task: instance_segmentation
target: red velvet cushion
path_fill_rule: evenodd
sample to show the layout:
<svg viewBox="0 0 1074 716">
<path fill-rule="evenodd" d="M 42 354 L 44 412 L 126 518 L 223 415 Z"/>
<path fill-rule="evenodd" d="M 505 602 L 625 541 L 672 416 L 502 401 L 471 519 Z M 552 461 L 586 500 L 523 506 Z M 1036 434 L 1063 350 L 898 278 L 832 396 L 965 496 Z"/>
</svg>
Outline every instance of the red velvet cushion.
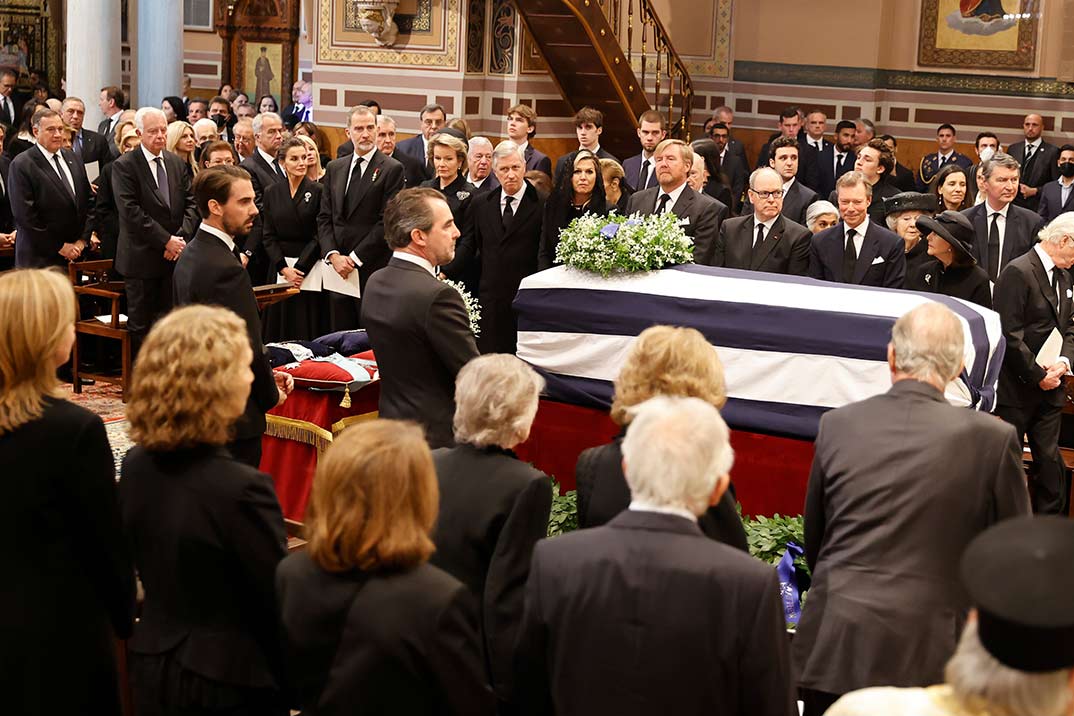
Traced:
<svg viewBox="0 0 1074 716">
<path fill-rule="evenodd" d="M 354 379 L 350 373 L 330 362 L 311 360 L 307 360 L 299 363 L 298 365 L 286 368 L 278 368 L 293 375 L 296 379 L 337 382 L 341 385 L 351 383 Z M 373 360 L 373 351 L 367 351 L 351 357 L 364 360 Z M 375 365 L 364 366 L 371 380 L 375 375 L 377 370 Z"/>
</svg>

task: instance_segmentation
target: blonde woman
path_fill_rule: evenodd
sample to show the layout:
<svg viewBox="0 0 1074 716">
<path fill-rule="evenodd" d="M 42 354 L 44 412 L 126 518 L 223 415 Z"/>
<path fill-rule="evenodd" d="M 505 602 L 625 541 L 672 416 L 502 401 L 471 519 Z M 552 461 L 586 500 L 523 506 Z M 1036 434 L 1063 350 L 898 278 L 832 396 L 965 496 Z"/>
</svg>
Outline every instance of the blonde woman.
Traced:
<svg viewBox="0 0 1074 716">
<path fill-rule="evenodd" d="M 292 137 L 302 142 L 306 149 L 305 159 L 306 167 L 305 177 L 313 182 L 319 182 L 324 175 L 324 168 L 321 162 L 321 157 L 315 141 L 308 136 L 295 133 Z"/>
<path fill-rule="evenodd" d="M 180 157 L 184 164 L 184 169 L 188 169 L 188 174 L 191 179 L 199 171 L 195 156 L 196 141 L 193 126 L 182 120 L 172 122 L 167 126 L 166 141 L 166 149 Z"/>
<path fill-rule="evenodd" d="M 611 417 L 623 429 L 611 444 L 584 451 L 579 458 L 576 470 L 579 526 L 584 527 L 599 526 L 609 521 L 630 504 L 630 493 L 622 469 L 622 442 L 633 416 L 633 408 L 656 396 L 689 397 L 699 398 L 719 409 L 726 403 L 727 397 L 723 369 L 715 349 L 696 328 L 653 326 L 642 332 L 633 344 L 616 380 Z M 736 511 L 732 491 L 728 490 L 719 502 L 698 518 L 698 525 L 710 538 L 747 551 L 746 535 Z"/>
<path fill-rule="evenodd" d="M 135 125 L 133 121 L 124 120 L 117 123 L 112 135 L 112 140 L 117 149 L 121 149 L 122 140 L 128 131 L 134 129 Z"/>
<path fill-rule="evenodd" d="M 377 420 L 353 426 L 337 437 L 318 464 L 306 517 L 307 550 L 287 557 L 277 569 L 276 584 L 288 662 L 289 691 L 297 695 L 301 710 L 322 713 L 490 715 L 495 713 L 495 702 L 486 685 L 481 659 L 474 600 L 464 583 L 427 562 L 435 547 L 429 535 L 437 516 L 438 488 L 432 460 L 420 426 L 396 420 Z"/>
<path fill-rule="evenodd" d="M 127 411 L 131 437 L 136 444 L 124 458 L 120 488 L 123 522 L 145 593 L 142 615 L 129 642 L 131 674 L 137 713 L 207 713 L 225 703 L 236 713 L 284 716 L 289 712 L 280 693 L 280 653 L 277 641 L 273 573 L 287 549 L 283 520 L 270 477 L 236 460 L 225 447 L 237 419 L 243 414 L 252 382 L 250 339 L 243 319 L 223 308 L 197 305 L 178 308 L 157 322 L 142 345 L 134 371 Z"/>
<path fill-rule="evenodd" d="M 134 578 L 121 525 L 114 481 L 114 461 L 102 421 L 96 415 L 59 397 L 56 369 L 68 360 L 75 338 L 75 296 L 68 280 L 59 272 L 26 269 L 0 274 L 0 454 L 5 492 L 0 504 L 0 517 L 6 537 L 4 589 L 0 589 L 0 665 L 6 686 L 3 699 L 18 713 L 45 716 L 53 714 L 120 714 L 114 640 L 130 636 L 134 606 Z"/>
</svg>

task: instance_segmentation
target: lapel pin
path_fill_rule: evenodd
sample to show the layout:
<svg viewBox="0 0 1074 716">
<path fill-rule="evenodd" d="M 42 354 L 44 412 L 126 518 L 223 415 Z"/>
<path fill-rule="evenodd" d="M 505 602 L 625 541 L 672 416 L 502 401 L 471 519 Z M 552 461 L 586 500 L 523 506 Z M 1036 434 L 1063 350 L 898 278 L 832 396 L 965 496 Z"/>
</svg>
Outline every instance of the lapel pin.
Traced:
<svg viewBox="0 0 1074 716">
<path fill-rule="evenodd" d="M 304 195 L 304 200 L 307 204 L 310 201 L 312 194 L 311 192 L 306 192 Z"/>
</svg>

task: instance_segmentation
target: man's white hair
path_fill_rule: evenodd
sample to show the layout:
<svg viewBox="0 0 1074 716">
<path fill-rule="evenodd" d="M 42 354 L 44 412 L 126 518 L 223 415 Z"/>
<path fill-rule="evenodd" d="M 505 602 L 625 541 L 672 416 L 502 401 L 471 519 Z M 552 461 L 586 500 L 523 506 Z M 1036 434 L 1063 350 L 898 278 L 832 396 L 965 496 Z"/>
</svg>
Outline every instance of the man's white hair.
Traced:
<svg viewBox="0 0 1074 716">
<path fill-rule="evenodd" d="M 468 141 L 469 150 L 473 151 L 477 145 L 485 146 L 492 151 L 493 145 L 489 139 L 483 136 L 474 136 Z"/>
<path fill-rule="evenodd" d="M 391 117 L 387 115 L 377 115 L 377 126 L 380 127 L 381 125 L 390 124 L 394 130 L 397 126 L 396 121 Z"/>
<path fill-rule="evenodd" d="M 193 126 L 195 132 L 195 136 L 198 136 L 199 129 L 210 130 L 217 135 L 219 135 L 219 129 L 214 121 L 208 118 L 203 118 L 196 121 Z"/>
<path fill-rule="evenodd" d="M 891 344 L 894 349 L 896 370 L 923 381 L 939 381 L 945 384 L 957 377 L 963 364 L 964 356 L 964 338 L 962 325 L 953 312 L 942 304 L 930 301 L 915 308 L 900 317 L 893 326 Z"/>
<path fill-rule="evenodd" d="M 783 179 L 776 170 L 770 167 L 762 167 L 757 169 L 756 169 L 751 173 L 748 182 L 749 189 L 755 189 L 756 184 L 756 180 L 762 176 L 770 175 L 778 180 L 782 187 Z"/>
<path fill-rule="evenodd" d="M 524 153 L 516 143 L 510 140 L 503 140 L 494 148 L 492 164 L 494 169 L 498 166 L 501 160 L 513 157 L 517 157 L 524 165 L 525 161 Z"/>
<path fill-rule="evenodd" d="M 715 407 L 699 398 L 656 396 L 634 407 L 632 419 L 622 446 L 625 476 L 633 498 L 656 506 L 685 509 L 698 516 L 708 508 L 710 497 L 720 476 L 729 473 L 733 463 L 733 451 L 730 445 L 728 428 Z"/>
<path fill-rule="evenodd" d="M 283 124 L 282 118 L 279 114 L 272 112 L 265 112 L 255 115 L 252 120 L 253 130 L 256 135 L 261 133 L 264 121 L 267 118 L 274 118 L 282 124 Z"/>
<path fill-rule="evenodd" d="M 1055 218 L 1039 232 L 1038 236 L 1040 241 L 1055 245 L 1059 243 L 1064 236 L 1069 237 L 1074 241 L 1074 212 L 1064 212 Z"/>
<path fill-rule="evenodd" d="M 167 121 L 166 116 L 160 108 L 154 107 L 141 107 L 135 112 L 134 122 L 135 126 L 140 132 L 144 130 L 144 125 L 146 118 L 152 115 L 162 118 Z"/>
</svg>

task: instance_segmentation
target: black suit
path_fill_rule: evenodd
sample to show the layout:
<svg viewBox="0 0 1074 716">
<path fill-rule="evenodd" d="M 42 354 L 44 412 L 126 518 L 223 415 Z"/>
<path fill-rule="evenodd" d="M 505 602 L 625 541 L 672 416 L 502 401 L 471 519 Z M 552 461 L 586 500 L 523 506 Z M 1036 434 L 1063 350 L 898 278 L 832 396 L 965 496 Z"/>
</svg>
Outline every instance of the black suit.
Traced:
<svg viewBox="0 0 1074 716">
<path fill-rule="evenodd" d="M 2 186 L 0 186 L 0 233 L 10 233 L 15 229 L 14 220 L 11 211 L 10 197 L 8 185 L 10 164 L 12 160 L 8 155 L 0 155 L 0 179 L 2 179 Z M 0 258 L 0 272 L 7 270 L 14 267 L 14 257 Z"/>
<path fill-rule="evenodd" d="M 479 293 L 482 310 L 481 332 L 477 341 L 483 353 L 497 352 L 514 353 L 517 345 L 516 319 L 511 305 L 522 279 L 537 272 L 544 203 L 533 186 L 526 181 L 524 196 L 513 207 L 513 218 L 505 230 L 501 205 L 502 189 L 485 193 L 477 197 L 473 204 L 475 243 L 480 260 L 481 272 Z"/>
<path fill-rule="evenodd" d="M 265 412 L 275 406 L 279 396 L 261 338 L 260 319 L 249 279 L 238 258 L 221 239 L 201 229 L 182 254 L 176 265 L 174 279 L 174 305 L 203 304 L 217 305 L 231 310 L 245 321 L 253 354 L 251 365 L 254 378 L 244 413 L 235 424 L 233 448 L 240 452 L 236 457 L 257 467 L 260 456 L 260 439 L 266 427 Z"/>
<path fill-rule="evenodd" d="M 1037 211 L 1044 223 L 1049 223 L 1060 214 L 1069 211 L 1074 211 L 1074 189 L 1068 192 L 1067 200 L 1063 201 L 1062 184 L 1058 180 L 1047 183 L 1041 188 L 1039 196 L 1040 200 Z"/>
<path fill-rule="evenodd" d="M 116 256 L 119 232 L 119 221 L 115 197 L 112 185 L 112 166 L 109 162 L 101 168 L 99 177 L 96 183 L 98 188 L 94 201 L 94 205 L 88 220 L 90 231 L 96 233 L 98 238 L 101 242 L 101 257 L 114 260 Z"/>
<path fill-rule="evenodd" d="M 808 187 L 817 187 L 819 180 L 818 151 L 804 140 L 798 139 L 799 158 L 796 178 Z M 770 153 L 770 142 L 763 146 L 758 157 L 757 168 L 769 167 Z"/>
<path fill-rule="evenodd" d="M 722 223 L 714 251 L 713 266 L 803 276 L 808 275 L 810 253 L 811 233 L 805 227 L 778 215 L 760 245 L 755 246 L 757 231 L 756 216 L 752 213 L 746 216 L 729 219 Z"/>
<path fill-rule="evenodd" d="M 550 158 L 543 153 L 535 149 L 531 143 L 527 143 L 526 149 L 524 151 L 524 157 L 526 161 L 526 171 L 534 170 L 543 172 L 550 177 L 552 176 L 552 167 Z"/>
<path fill-rule="evenodd" d="M 681 226 L 688 237 L 692 238 L 694 245 L 693 252 L 695 264 L 712 265 L 716 241 L 721 224 L 728 215 L 728 207 L 720 202 L 706 195 L 695 192 L 690 186 L 686 185 L 670 210 L 679 217 Z M 654 214 L 662 189 L 656 188 L 635 193 L 630 198 L 627 205 L 627 213 Z"/>
<path fill-rule="evenodd" d="M 879 225 L 886 226 L 886 214 L 884 200 L 900 193 L 900 189 L 891 179 L 881 176 L 877 183 L 872 187 L 872 193 L 868 210 L 870 219 Z M 838 207 L 838 190 L 833 190 L 828 197 L 828 201 Z"/>
<path fill-rule="evenodd" d="M 5 588 L 0 590 L 0 661 L 6 711 L 35 716 L 66 714 L 120 715 L 114 639 L 129 637 L 134 617 L 134 575 L 122 529 L 116 494 L 114 460 L 102 420 L 83 408 L 57 398 L 46 397 L 41 415 L 0 436 L 0 462 L 4 467 L 5 493 L 0 512 L 8 547 L 5 557 Z"/>
<path fill-rule="evenodd" d="M 738 155 L 733 153 L 728 149 L 722 157 L 720 168 L 721 172 L 727 179 L 731 193 L 732 202 L 730 208 L 733 215 L 739 215 L 743 202 L 743 197 L 748 181 L 748 175 L 747 166 Z"/>
<path fill-rule="evenodd" d="M 607 523 L 629 507 L 631 495 L 622 467 L 622 441 L 625 433 L 621 433 L 609 444 L 585 450 L 580 455 L 576 467 L 578 518 L 580 528 L 598 527 Z M 730 488 L 724 494 L 719 503 L 698 517 L 698 526 L 707 537 L 748 553 L 748 541 Z"/>
<path fill-rule="evenodd" d="M 1059 148 L 1041 139 L 1030 157 L 1028 163 L 1025 162 L 1026 141 L 1024 139 L 1009 145 L 1008 152 L 1022 167 L 1020 183 L 1038 189 L 1059 178 L 1058 167 Z M 1036 212 L 1038 209 L 1041 198 L 1040 192 L 1028 199 L 1023 197 L 1020 189 L 1013 202 L 1015 205 Z"/>
<path fill-rule="evenodd" d="M 1026 434 L 1033 458 L 1036 477 L 1033 503 L 1035 511 L 1048 514 L 1065 513 L 1067 506 L 1064 464 L 1058 452 L 1059 428 L 1066 395 L 1062 386 L 1045 391 L 1037 385 L 1047 372 L 1036 362 L 1036 356 L 1052 331 L 1057 330 L 1063 337 L 1062 355 L 1074 365 L 1074 314 L 1071 297 L 1072 286 L 1069 272 L 1057 269 L 1060 290 L 1057 295 L 1035 248 L 1011 260 L 994 285 L 993 308 L 999 313 L 1007 347 L 999 380 L 996 414 L 1015 426 L 1019 435 Z"/>
<path fill-rule="evenodd" d="M 321 257 L 317 238 L 317 221 L 323 185 L 304 177 L 292 198 L 289 181 L 275 182 L 266 189 L 262 199 L 264 208 L 261 215 L 262 241 L 267 260 L 268 281 L 274 282 L 277 274 L 287 267 L 286 258 L 297 258 L 294 268 L 308 276 Z M 264 339 L 269 342 L 281 340 L 311 340 L 328 332 L 321 292 L 304 291 L 278 304 L 266 308 L 264 314 Z"/>
<path fill-rule="evenodd" d="M 433 166 L 427 155 L 423 135 L 419 134 L 407 139 L 398 142 L 393 153 L 393 157 L 400 161 L 397 155 L 404 154 L 411 158 L 414 164 L 421 166 L 421 182 L 435 177 L 435 172 Z"/>
<path fill-rule="evenodd" d="M 835 183 L 837 179 L 847 172 L 854 170 L 856 158 L 856 153 L 851 150 L 843 153 L 843 160 L 836 167 L 836 156 L 835 145 L 827 144 L 823 150 L 818 153 L 818 183 L 815 188 L 820 196 L 826 196 L 835 190 Z"/>
<path fill-rule="evenodd" d="M 13 217 L 17 231 L 16 244 L 16 267 L 66 266 L 67 262 L 58 252 L 64 243 L 73 243 L 81 239 L 88 245 L 90 232 L 87 227 L 87 218 L 93 205 L 92 194 L 83 164 L 70 150 L 61 149 L 59 155 L 69 170 L 73 181 L 74 197 L 67 183 L 37 146 L 12 160 L 8 173 L 8 187 Z"/>
<path fill-rule="evenodd" d="M 307 109 L 305 105 L 292 103 L 286 106 L 280 114 L 282 120 L 285 126 L 289 129 L 293 129 L 296 124 L 302 121 Z"/>
<path fill-rule="evenodd" d="M 569 716 L 588 714 L 719 714 L 785 716 L 795 713 L 784 617 L 775 569 L 739 551 L 705 537 L 695 522 L 681 516 L 627 510 L 602 527 L 579 531 L 537 543 L 528 583 L 519 645 L 518 702 L 523 713 Z"/>
<path fill-rule="evenodd" d="M 446 187 L 442 187 L 438 176 L 424 182 L 420 186 L 432 188 L 442 193 L 451 211 L 460 235 L 456 242 L 454 259 L 449 263 L 441 267 L 441 271 L 448 278 L 462 283 L 473 296 L 478 294 L 480 273 L 474 237 L 472 204 L 477 191 L 466 179 L 463 174 L 459 174 L 453 182 Z"/>
<path fill-rule="evenodd" d="M 916 187 L 915 178 L 912 170 L 900 163 L 896 163 L 896 166 L 891 175 L 891 180 L 900 192 L 906 192 L 915 191 Z M 975 177 L 975 173 L 970 175 Z"/>
<path fill-rule="evenodd" d="M 744 168 L 752 166 L 752 164 L 747 156 L 744 146 L 741 141 L 729 136 L 727 147 L 728 152 L 735 154 L 739 159 Z"/>
<path fill-rule="evenodd" d="M 440 488 L 440 507 L 433 537 L 436 549 L 431 562 L 466 584 L 475 596 L 489 681 L 500 701 L 509 702 L 512 692 L 512 668 L 518 629 L 522 617 L 524 590 L 534 547 L 546 534 L 552 497 L 550 478 L 518 458 L 513 453 L 495 447 L 477 448 L 467 443 L 454 448 L 435 450 L 433 456 Z"/>
<path fill-rule="evenodd" d="M 855 263 L 851 284 L 903 289 L 905 281 L 905 243 L 898 235 L 870 220 L 868 227 Z M 843 271 L 843 260 L 846 243 L 846 228 L 841 220 L 833 227 L 814 235 L 811 242 L 810 265 L 809 275 L 813 278 L 836 282 L 844 282 Z"/>
<path fill-rule="evenodd" d="M 168 714 L 186 698 L 202 708 L 217 705 L 203 702 L 222 693 L 239 702 L 239 714 L 286 714 L 279 694 L 282 657 L 278 635 L 274 581 L 275 568 L 286 552 L 286 538 L 282 516 L 270 476 L 234 460 L 224 447 L 201 445 L 169 452 L 152 452 L 136 445 L 125 456 L 119 489 L 124 526 L 145 593 L 141 616 L 129 644 L 137 714 Z M 201 233 L 192 246 L 205 240 Z"/>
<path fill-rule="evenodd" d="M 270 275 L 274 281 L 275 275 L 270 273 L 269 262 L 263 244 L 263 219 L 261 215 L 265 212 L 264 193 L 270 186 L 289 183 L 277 162 L 268 162 L 255 147 L 253 154 L 240 163 L 240 167 L 246 170 L 251 175 L 251 181 L 255 194 L 255 203 L 259 212 L 249 234 L 240 243 L 240 249 L 248 258 L 247 270 L 251 277 L 252 285 L 261 285 L 269 280 Z"/>
<path fill-rule="evenodd" d="M 428 563 L 404 570 L 328 572 L 313 562 L 307 552 L 297 552 L 281 562 L 277 570 L 276 583 L 286 655 L 288 685 L 303 712 L 320 716 L 354 716 L 362 714 L 493 716 L 496 702 L 485 684 L 472 594 L 456 579 Z"/>
<path fill-rule="evenodd" d="M 104 135 L 85 128 L 81 131 L 82 147 L 82 152 L 80 157 L 84 164 L 89 164 L 96 161 L 99 169 L 114 159 L 110 149 L 112 143 Z"/>
<path fill-rule="evenodd" d="M 128 306 L 128 329 L 133 335 L 136 349 L 159 316 L 167 312 L 172 306 L 172 275 L 175 263 L 164 258 L 165 246 L 173 235 L 188 241 L 192 239 L 200 223 L 188 175 L 181 158 L 166 151 L 161 152 L 167 176 L 169 203 L 165 203 L 158 188 L 154 167 L 150 167 L 143 150 L 139 148 L 128 152 L 113 162 L 112 185 L 119 221 L 119 235 L 115 266 L 124 277 Z"/>
<path fill-rule="evenodd" d="M 784 194 L 781 215 L 800 225 L 805 225 L 805 218 L 808 207 L 820 198 L 817 193 L 796 179 Z M 753 211 L 752 207 L 748 202 L 743 210 L 743 214 Z"/>
<path fill-rule="evenodd" d="M 394 256 L 385 267 L 371 276 L 363 299 L 361 318 L 377 357 L 381 384 L 379 411 L 381 417 L 414 420 L 424 426 L 428 442 L 433 448 L 453 445 L 454 385 L 458 371 L 478 353 L 464 304 L 456 290 L 433 277 L 424 267 Z"/>
<path fill-rule="evenodd" d="M 390 157 L 397 160 L 404 166 L 407 187 L 415 187 L 427 180 L 425 163 L 404 152 L 393 151 Z M 353 142 L 348 139 L 337 147 L 336 159 L 352 155 L 354 150 Z"/>
<path fill-rule="evenodd" d="M 347 182 L 352 169 L 353 156 L 349 156 L 330 162 L 322 179 L 323 189 L 317 223 L 321 257 L 326 259 L 330 252 L 337 252 L 345 256 L 354 253 L 363 265 L 357 269 L 363 293 L 367 282 L 373 273 L 386 265 L 390 256 L 390 251 L 384 239 L 383 213 L 388 202 L 404 185 L 404 169 L 401 163 L 375 150 L 360 178 L 356 175 L 348 192 Z M 359 302 L 346 295 L 329 293 L 330 322 L 332 330 L 355 329 L 359 324 Z"/>
<path fill-rule="evenodd" d="M 96 131 L 99 135 L 103 136 L 110 148 L 114 146 L 114 126 L 112 121 L 112 117 L 105 117 L 99 124 Z M 116 114 L 121 114 L 123 110 L 118 110 Z"/>
<path fill-rule="evenodd" d="M 647 168 L 647 180 L 644 186 L 638 186 L 641 175 L 641 170 L 644 160 L 643 155 L 640 153 L 626 159 L 623 163 L 626 184 L 635 191 L 656 187 L 658 184 L 655 168 L 655 158 L 651 157 L 647 160 L 649 164 Z"/>
<path fill-rule="evenodd" d="M 1011 260 L 1028 252 L 1037 241 L 1037 236 L 1043 225 L 1041 217 L 1033 211 L 1012 204 L 1008 206 L 998 268 L 1000 274 Z M 979 265 L 987 271 L 989 265 L 988 244 L 989 232 L 992 221 L 989 215 L 991 211 L 986 201 L 961 212 L 974 226 L 975 234 L 972 252 Z"/>
<path fill-rule="evenodd" d="M 997 521 L 1029 512 L 1018 439 L 1013 430 L 989 415 L 949 405 L 938 389 L 913 379 L 897 381 L 887 393 L 828 412 L 821 418 L 805 505 L 805 552 L 814 576 L 792 647 L 801 687 L 833 695 L 879 684 L 903 687 L 931 685 L 943 681 L 943 666 L 954 650 L 970 603 L 956 576 L 961 555 L 971 539 Z"/>
</svg>

